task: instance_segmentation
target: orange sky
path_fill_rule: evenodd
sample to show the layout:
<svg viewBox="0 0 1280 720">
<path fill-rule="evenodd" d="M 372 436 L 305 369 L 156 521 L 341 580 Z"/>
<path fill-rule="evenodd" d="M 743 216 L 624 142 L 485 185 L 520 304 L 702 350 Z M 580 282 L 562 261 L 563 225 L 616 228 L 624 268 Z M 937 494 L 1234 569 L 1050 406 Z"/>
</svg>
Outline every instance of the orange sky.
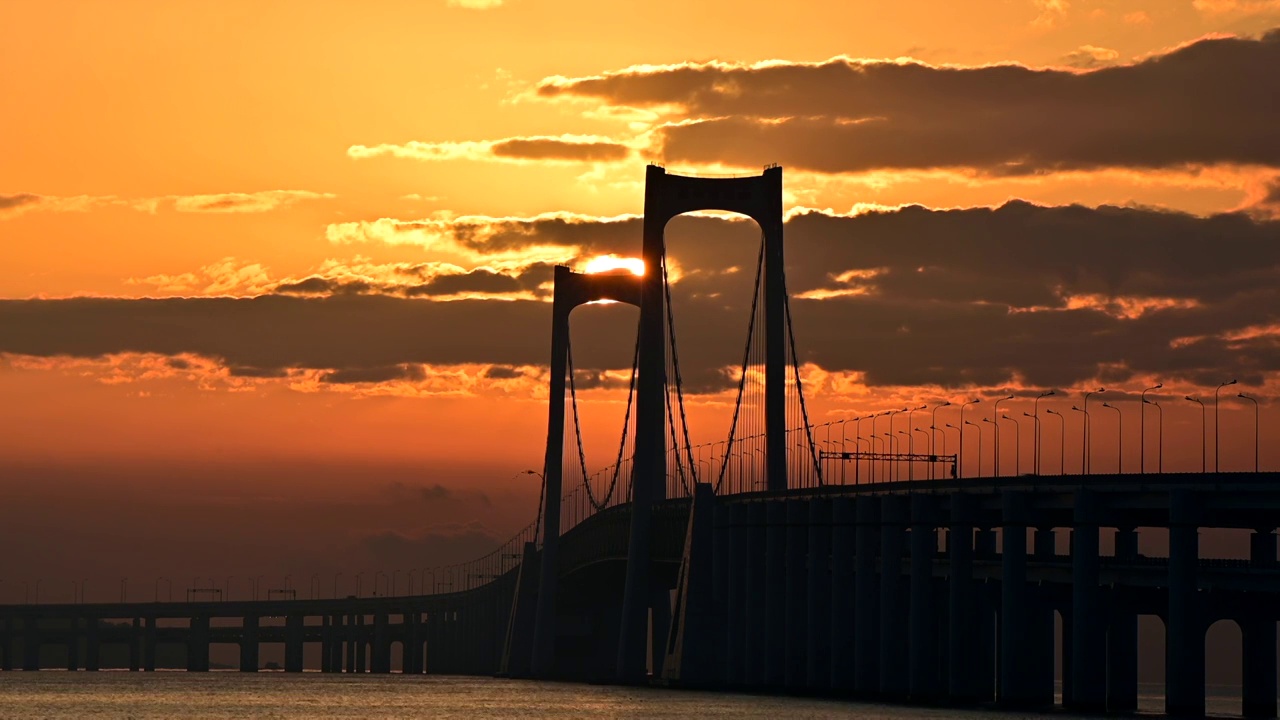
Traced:
<svg viewBox="0 0 1280 720">
<path fill-rule="evenodd" d="M 117 0 L 98 2 L 4 2 L 0 13 L 0 451 L 1 525 L 41 552 L 7 560 L 0 577 L 177 572 L 178 557 L 151 549 L 163 538 L 200 548 L 209 573 L 312 571 L 454 560 L 532 520 L 536 490 L 514 473 L 540 464 L 544 437 L 549 265 L 638 252 L 644 164 L 657 160 L 676 172 L 748 171 L 776 161 L 785 167 L 789 273 L 813 421 L 825 422 L 908 405 L 1058 388 L 1067 416 L 1081 389 L 1107 385 L 1126 411 L 1126 464 L 1136 463 L 1136 391 L 1162 381 L 1168 470 L 1199 468 L 1198 409 L 1181 398 L 1239 376 L 1223 403 L 1223 466 L 1252 467 L 1252 407 L 1234 398 L 1240 389 L 1262 400 L 1262 465 L 1280 466 L 1268 420 L 1280 357 L 1280 150 L 1275 139 L 1280 13 L 1276 0 L 1049 0 L 611 3 L 559 0 L 172 3 Z M 692 336 L 732 324 L 723 345 L 738 343 L 757 231 L 743 223 L 703 218 L 671 226 L 671 260 Z M 575 336 L 591 369 L 626 369 L 634 310 L 606 306 L 575 322 Z M 617 388 L 584 392 L 592 451 L 605 458 L 626 396 Z M 713 383 L 690 402 L 695 443 L 722 439 L 728 389 Z M 1113 418 L 1094 413 L 1095 467 L 1115 462 Z M 690 375 L 713 378 L 730 363 L 692 338 Z M 61 531 L 70 518 L 115 560 L 86 560 Z M 314 503 L 294 513 L 262 498 Z M 1068 426 L 1068 472 L 1080 431 Z M 1002 405 L 1020 415 L 1030 400 Z"/>
</svg>

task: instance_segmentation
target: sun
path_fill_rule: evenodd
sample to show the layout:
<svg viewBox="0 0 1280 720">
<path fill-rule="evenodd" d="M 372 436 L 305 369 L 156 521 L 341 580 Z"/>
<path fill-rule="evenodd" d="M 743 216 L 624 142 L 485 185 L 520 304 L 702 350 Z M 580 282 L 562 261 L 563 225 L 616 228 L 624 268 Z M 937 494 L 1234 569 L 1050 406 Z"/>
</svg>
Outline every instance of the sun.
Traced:
<svg viewBox="0 0 1280 720">
<path fill-rule="evenodd" d="M 626 270 L 637 276 L 643 276 L 645 268 L 643 259 L 619 257 L 612 254 L 598 256 L 587 261 L 583 267 L 583 273 L 600 273 L 618 270 Z"/>
</svg>

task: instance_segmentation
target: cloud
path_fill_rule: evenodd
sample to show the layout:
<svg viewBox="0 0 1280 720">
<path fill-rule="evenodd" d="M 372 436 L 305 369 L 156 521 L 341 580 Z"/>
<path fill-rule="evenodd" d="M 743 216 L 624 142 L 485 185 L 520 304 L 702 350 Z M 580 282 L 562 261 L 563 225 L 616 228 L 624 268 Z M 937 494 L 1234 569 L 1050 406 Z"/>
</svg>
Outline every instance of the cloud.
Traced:
<svg viewBox="0 0 1280 720">
<path fill-rule="evenodd" d="M 947 66 L 910 61 L 874 61 L 840 57 L 820 63 L 773 61 L 751 64 L 716 62 L 634 67 L 590 77 L 543 79 L 535 92 L 544 99 L 571 98 L 618 106 L 664 109 L 667 122 L 654 129 L 650 156 L 668 163 L 756 167 L 773 160 L 792 168 L 827 173 L 848 173 L 890 169 L 965 168 L 993 176 L 1121 167 L 1149 169 L 1222 164 L 1280 167 L 1280 104 L 1271 101 L 1280 90 L 1280 30 L 1259 38 L 1211 37 L 1131 63 L 1088 71 L 1015 65 Z"/>
<path fill-rule="evenodd" d="M 491 141 L 426 142 L 412 141 L 402 145 L 384 144 L 374 146 L 354 145 L 348 148 L 348 156 L 355 158 L 366 158 L 384 156 L 430 161 L 464 160 L 520 163 L 525 162 L 589 163 L 624 161 L 631 158 L 634 152 L 629 145 L 599 136 L 575 135 L 562 135 L 557 137 L 543 136 L 515 137 Z"/>
<path fill-rule="evenodd" d="M 1070 5 L 1068 0 L 1032 0 L 1039 13 L 1032 23 L 1034 26 L 1046 28 L 1054 26 L 1066 17 Z"/>
<path fill-rule="evenodd" d="M 1063 63 L 1069 66 L 1086 69 L 1091 69 L 1114 64 L 1120 57 L 1119 52 L 1111 49 L 1088 45 L 1083 45 L 1063 57 Z"/>
<path fill-rule="evenodd" d="M 439 565 L 468 561 L 494 551 L 505 539 L 477 520 L 464 523 L 447 523 L 420 528 L 411 532 L 384 531 L 368 534 L 360 539 L 360 544 L 373 562 L 379 567 L 419 567 L 430 564 Z M 450 579 L 442 571 L 441 576 L 433 578 L 436 582 L 445 583 Z M 465 579 L 456 576 L 453 581 L 461 587 Z"/>
<path fill-rule="evenodd" d="M 171 201 L 174 209 L 179 212 L 221 213 L 259 213 L 290 206 L 304 200 L 329 199 L 337 197 L 333 194 L 294 190 L 277 190 L 251 193 L 228 193 L 204 195 L 176 196 L 169 196 L 159 199 Z"/>
<path fill-rule="evenodd" d="M 786 223 L 787 280 L 801 361 L 821 372 L 855 374 L 868 386 L 1000 387 L 1013 381 L 1065 387 L 1097 377 L 1152 376 L 1196 382 L 1222 372 L 1259 379 L 1280 369 L 1280 223 L 1243 212 L 1204 217 L 1140 207 L 1045 207 L 1014 201 L 996 208 L 934 210 L 913 206 L 841 214 L 813 211 L 794 213 Z M 480 299 L 438 294 L 544 284 L 546 266 L 511 274 L 490 271 L 432 275 L 438 269 L 405 266 L 400 272 L 414 284 L 447 283 L 413 296 L 401 286 L 371 284 L 355 293 L 318 276 L 308 292 L 237 298 L 11 300 L 0 302 L 0 352 L 23 356 L 93 358 L 125 353 L 210 358 L 228 377 L 279 378 L 297 390 L 412 393 L 504 392 L 528 397 L 544 384 L 550 308 L 543 299 Z M 668 228 L 670 259 L 681 272 L 671 291 L 683 377 L 694 392 L 721 392 L 733 387 L 744 339 L 760 232 L 751 221 L 701 216 L 676 218 Z M 469 220 L 467 234 L 507 255 L 529 246 L 635 254 L 639 221 L 577 216 L 571 224 L 544 218 L 495 218 L 490 228 Z M 574 359 L 582 389 L 625 387 L 635 335 L 636 310 L 628 306 L 592 306 L 574 314 Z"/>
<path fill-rule="evenodd" d="M 476 10 L 483 10 L 496 8 L 503 5 L 503 0 L 448 0 L 448 7 L 457 7 Z"/>
<path fill-rule="evenodd" d="M 1196 10 L 1208 15 L 1239 14 L 1243 15 L 1276 12 L 1280 12 L 1280 0 L 1193 0 L 1192 5 Z"/>
<path fill-rule="evenodd" d="M 23 207 L 36 203 L 41 199 L 40 196 L 28 193 L 21 193 L 13 195 L 0 195 L 0 213 L 7 211 L 15 211 Z"/>
</svg>

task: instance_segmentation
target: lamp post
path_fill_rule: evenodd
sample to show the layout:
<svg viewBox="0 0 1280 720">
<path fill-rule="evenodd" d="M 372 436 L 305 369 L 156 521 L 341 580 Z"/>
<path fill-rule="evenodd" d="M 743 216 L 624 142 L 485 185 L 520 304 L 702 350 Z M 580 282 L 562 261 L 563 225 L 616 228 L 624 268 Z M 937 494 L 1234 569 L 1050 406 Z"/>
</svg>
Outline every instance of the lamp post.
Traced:
<svg viewBox="0 0 1280 720">
<path fill-rule="evenodd" d="M 1257 399 L 1239 392 L 1238 397 L 1252 402 L 1255 410 L 1255 421 L 1254 425 L 1255 445 L 1255 464 L 1254 471 L 1256 474 L 1259 470 L 1259 412 Z"/>
<path fill-rule="evenodd" d="M 930 434 L 926 429 L 917 427 L 912 431 L 922 433 L 929 439 L 930 443 L 932 439 Z M 932 468 L 934 462 L 930 461 L 929 463 L 929 467 Z M 932 448 L 930 448 L 929 456 L 932 456 Z"/>
<path fill-rule="evenodd" d="M 1003 415 L 1001 419 L 1009 421 L 1013 423 L 1015 434 L 1015 467 L 1014 478 L 1020 475 L 1020 432 L 1017 420 L 1007 415 Z"/>
<path fill-rule="evenodd" d="M 981 461 L 982 435 L 981 426 L 971 421 L 964 421 L 964 424 L 976 427 L 979 434 L 979 446 L 977 455 L 978 459 L 977 468 L 977 473 L 975 477 L 981 478 Z M 963 450 L 963 436 L 961 439 L 961 447 Z"/>
<path fill-rule="evenodd" d="M 1140 473 L 1145 473 L 1145 406 L 1151 403 L 1145 399 L 1145 394 L 1153 390 L 1157 390 L 1163 387 L 1162 383 L 1158 383 L 1154 386 L 1144 389 L 1140 395 L 1141 402 L 1140 407 Z"/>
<path fill-rule="evenodd" d="M 1085 392 L 1084 397 L 1083 409 L 1084 415 L 1084 469 L 1082 474 L 1089 474 L 1091 467 L 1091 427 L 1090 416 L 1088 412 L 1088 402 L 1091 395 L 1105 393 L 1105 388 L 1100 387 L 1095 391 Z"/>
<path fill-rule="evenodd" d="M 908 411 L 908 426 L 907 430 L 909 437 L 913 426 L 912 419 L 913 412 L 929 409 L 927 404 L 923 404 L 917 408 L 913 408 Z M 914 471 L 914 462 L 910 460 L 908 464 L 909 470 L 909 479 L 913 479 Z M 913 438 L 909 444 L 911 454 L 914 454 L 914 449 Z"/>
<path fill-rule="evenodd" d="M 1123 415 L 1119 408 L 1108 403 L 1104 402 L 1102 407 L 1112 409 L 1117 412 L 1118 422 L 1118 441 L 1117 448 L 1118 452 L 1117 465 L 1117 474 L 1123 474 L 1123 465 L 1122 461 L 1123 455 Z"/>
<path fill-rule="evenodd" d="M 1219 392 L 1222 387 L 1237 384 L 1237 379 L 1232 380 L 1219 384 L 1215 390 L 1214 402 L 1215 414 L 1215 473 L 1219 473 L 1219 429 L 1220 425 L 1219 412 Z"/>
<path fill-rule="evenodd" d="M 1083 410 L 1079 407 L 1073 405 L 1071 409 L 1083 413 L 1082 426 L 1082 475 L 1088 474 L 1088 439 L 1089 417 L 1087 410 Z"/>
<path fill-rule="evenodd" d="M 1041 398 L 1056 395 L 1056 390 L 1049 390 L 1038 395 L 1033 402 L 1034 433 L 1034 461 L 1035 471 L 1037 475 L 1041 474 L 1041 464 L 1040 460 L 1042 439 L 1040 433 L 1040 426 L 1038 418 L 1038 403 Z"/>
<path fill-rule="evenodd" d="M 1152 405 L 1157 409 L 1158 421 L 1158 474 L 1163 472 L 1163 462 L 1162 440 L 1163 430 L 1162 409 L 1159 403 L 1151 400 L 1144 400 L 1144 403 Z"/>
<path fill-rule="evenodd" d="M 989 418 L 983 417 L 982 421 L 993 425 L 993 476 L 997 478 L 1000 477 L 999 465 L 1000 459 L 998 452 L 1000 431 L 997 421 Z M 980 434 L 980 446 L 981 444 L 981 432 Z M 981 451 L 980 447 L 979 456 Z"/>
<path fill-rule="evenodd" d="M 909 411 L 905 407 L 901 409 L 888 411 L 889 421 L 889 428 L 890 436 L 895 430 L 893 426 L 894 415 Z M 897 464 L 891 460 L 889 466 L 891 480 L 896 480 L 898 472 Z M 890 453 L 893 454 L 895 452 L 893 448 L 893 438 L 890 437 L 891 442 L 890 447 Z"/>
<path fill-rule="evenodd" d="M 909 456 L 914 455 L 914 440 L 909 430 L 905 432 L 901 430 L 897 432 L 900 434 L 906 435 L 908 439 L 908 448 L 907 452 Z M 908 460 L 908 481 L 914 480 L 913 475 L 914 463 L 910 460 Z"/>
<path fill-rule="evenodd" d="M 960 447 L 962 448 L 963 440 L 963 434 L 961 429 L 955 425 L 945 422 L 944 427 L 958 430 L 959 439 L 958 442 Z M 959 455 L 957 455 L 957 461 L 953 465 L 952 477 L 957 478 L 961 477 L 959 462 Z M 945 428 L 943 431 L 944 451 L 945 453 Z"/>
<path fill-rule="evenodd" d="M 1205 427 L 1206 415 L 1204 402 L 1190 396 L 1185 396 L 1186 400 L 1199 404 L 1201 408 L 1202 421 L 1201 426 L 1202 464 L 1202 473 L 1206 472 L 1207 467 L 1206 462 L 1206 429 Z"/>
<path fill-rule="evenodd" d="M 848 419 L 841 421 L 841 453 L 843 457 L 846 450 L 847 435 L 846 435 Z M 847 474 L 847 462 L 842 457 L 841 466 L 841 485 L 846 484 Z M 857 473 L 857 460 L 855 460 L 855 484 Z M 856 427 L 856 423 L 861 418 L 853 418 Z M 855 437 L 855 447 L 857 444 Z"/>
<path fill-rule="evenodd" d="M 338 598 L 338 580 L 342 575 L 344 573 L 340 572 L 335 573 L 333 583 L 333 598 L 336 599 Z"/>
<path fill-rule="evenodd" d="M 1000 477 L 999 467 L 1000 449 L 1000 435 L 998 421 L 1000 416 L 999 403 L 1014 398 L 1012 394 L 996 400 L 993 404 L 992 424 L 995 428 L 994 445 L 993 453 L 995 457 L 994 470 L 995 477 Z"/>
<path fill-rule="evenodd" d="M 936 415 L 938 408 L 949 406 L 952 404 L 948 401 L 934 406 L 931 412 L 930 439 L 930 455 L 934 454 L 934 433 L 938 431 L 936 420 Z M 930 463 L 930 479 L 934 479 L 934 463 Z M 945 432 L 943 435 L 944 444 L 945 446 Z"/>
<path fill-rule="evenodd" d="M 945 431 L 935 426 L 930 426 L 931 448 L 931 454 L 935 457 L 946 456 L 946 436 Z M 941 454 L 936 454 L 932 452 L 932 441 L 934 436 L 941 431 L 942 442 L 941 445 Z M 933 466 L 937 463 L 931 462 L 930 465 L 931 468 L 930 479 L 934 479 Z"/>
<path fill-rule="evenodd" d="M 896 440 L 891 432 L 887 432 L 882 435 L 886 440 L 886 445 L 888 449 L 887 468 L 887 479 L 891 482 L 897 479 L 897 470 L 894 458 L 897 452 Z M 889 425 L 892 429 L 892 418 Z"/>
<path fill-rule="evenodd" d="M 1033 442 L 1035 446 L 1033 449 L 1033 470 L 1038 477 L 1041 473 L 1040 460 L 1040 425 L 1038 415 L 1034 414 L 1029 414 L 1024 411 L 1022 415 L 1033 419 Z"/>
<path fill-rule="evenodd" d="M 964 403 L 960 407 L 960 425 L 958 429 L 960 434 L 957 464 L 958 466 L 957 471 L 958 477 L 963 478 L 964 474 L 963 458 L 964 442 L 964 426 L 966 422 L 964 419 L 964 411 L 970 405 L 976 404 L 981 402 L 981 397 Z M 981 441 L 980 437 L 979 458 L 980 462 Z"/>
<path fill-rule="evenodd" d="M 1059 472 L 1060 476 L 1065 474 L 1065 417 L 1059 412 L 1049 408 L 1046 413 L 1058 416 L 1060 420 L 1060 461 Z"/>
</svg>

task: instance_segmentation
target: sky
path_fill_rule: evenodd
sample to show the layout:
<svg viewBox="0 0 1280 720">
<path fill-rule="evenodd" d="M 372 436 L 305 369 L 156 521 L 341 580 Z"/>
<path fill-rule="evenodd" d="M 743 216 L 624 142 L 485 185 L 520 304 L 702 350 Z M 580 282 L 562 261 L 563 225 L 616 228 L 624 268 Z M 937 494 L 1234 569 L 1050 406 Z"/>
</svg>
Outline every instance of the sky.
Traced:
<svg viewBox="0 0 1280 720">
<path fill-rule="evenodd" d="M 0 420 L 0 525 L 24 551 L 0 565 L 0 602 L 20 599 L 40 577 L 46 598 L 71 597 L 73 578 L 112 598 L 126 576 L 140 595 L 157 578 L 304 578 L 420 568 L 484 554 L 533 519 L 545 436 L 552 266 L 639 254 L 645 165 L 658 162 L 674 173 L 755 173 L 771 162 L 783 165 L 788 286 L 811 421 L 820 425 L 895 409 L 983 398 L 965 419 L 992 418 L 992 404 L 1023 422 L 1018 445 L 1002 439 L 1002 468 L 1032 471 L 1032 398 L 1066 416 L 1065 428 L 1043 413 L 1042 470 L 1080 471 L 1082 391 L 1108 388 L 1091 403 L 1093 468 L 1153 469 L 1162 442 L 1164 470 L 1199 470 L 1202 459 L 1225 470 L 1253 469 L 1256 416 L 1261 468 L 1280 469 L 1280 420 L 1275 406 L 1280 340 L 1280 3 L 1275 0 L 891 0 L 848 2 L 478 0 L 169 3 L 165 1 L 11 2 L 0 10 Z M 745 218 L 700 214 L 672 222 L 668 242 L 693 442 L 725 439 L 760 230 Z M 621 305 L 580 309 L 573 329 L 590 466 L 606 466 L 620 429 L 636 311 Z M 991 457 L 993 434 L 964 436 L 970 456 Z M 938 420 L 960 425 L 955 405 Z"/>
</svg>

